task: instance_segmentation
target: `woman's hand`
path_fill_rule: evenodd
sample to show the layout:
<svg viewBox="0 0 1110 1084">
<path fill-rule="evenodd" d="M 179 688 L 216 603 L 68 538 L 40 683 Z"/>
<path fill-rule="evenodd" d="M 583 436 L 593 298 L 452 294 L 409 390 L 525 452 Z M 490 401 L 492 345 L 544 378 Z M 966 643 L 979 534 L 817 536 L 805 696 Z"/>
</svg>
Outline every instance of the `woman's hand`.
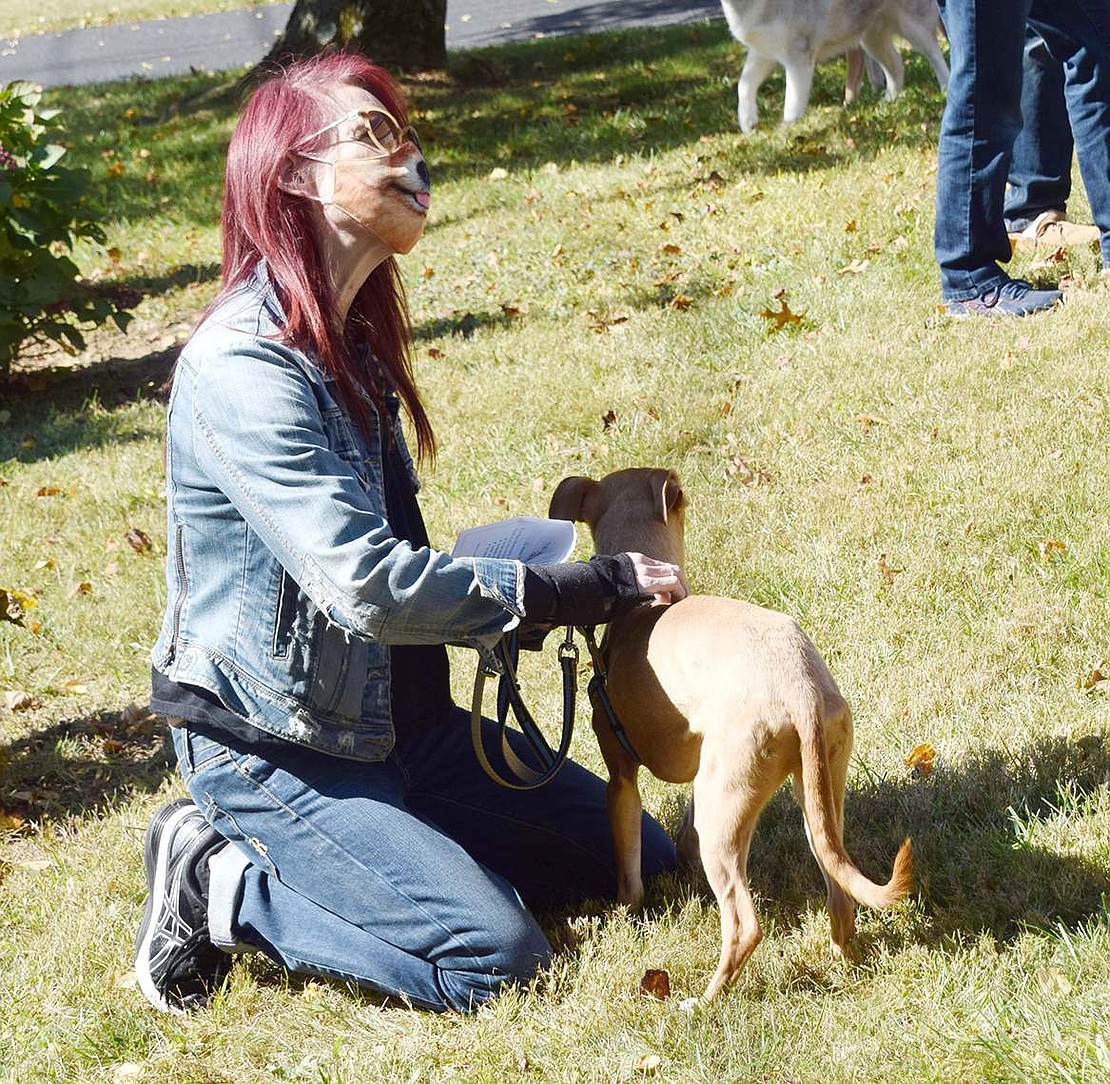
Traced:
<svg viewBox="0 0 1110 1084">
<path fill-rule="evenodd" d="M 679 601 L 690 593 L 681 568 L 677 565 L 657 560 L 638 553 L 629 553 L 635 572 L 637 582 L 643 594 L 652 596 L 654 605 L 664 605 Z"/>
</svg>

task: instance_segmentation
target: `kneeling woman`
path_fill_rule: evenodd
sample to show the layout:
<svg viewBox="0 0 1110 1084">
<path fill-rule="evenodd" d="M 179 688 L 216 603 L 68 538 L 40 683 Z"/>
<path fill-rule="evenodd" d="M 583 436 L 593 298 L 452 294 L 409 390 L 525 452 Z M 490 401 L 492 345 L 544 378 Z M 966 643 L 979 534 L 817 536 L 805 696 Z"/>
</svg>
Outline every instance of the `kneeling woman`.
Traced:
<svg viewBox="0 0 1110 1084">
<path fill-rule="evenodd" d="M 423 459 L 434 454 L 434 435 L 409 366 L 411 332 L 396 263 L 422 236 L 430 201 L 429 174 L 398 87 L 384 71 L 355 54 L 338 54 L 293 65 L 256 90 L 229 144 L 223 217 L 223 288 L 177 363 L 168 417 L 168 593 L 164 622 L 153 653 L 154 708 L 169 717 L 180 769 L 191 796 L 160 809 L 147 830 L 145 860 L 150 894 L 137 939 L 136 969 L 142 993 L 160 1010 L 179 1012 L 205 1005 L 239 951 L 261 951 L 293 971 L 339 978 L 433 1009 L 471 1010 L 510 981 L 528 979 L 549 957 L 550 947 L 529 910 L 612 894 L 616 882 L 601 780 L 571 762 L 540 790 L 522 794 L 498 787 L 484 774 L 470 748 L 466 714 L 450 700 L 446 642 L 487 648 L 515 625 L 600 622 L 649 596 L 680 598 L 686 591 L 679 568 L 631 553 L 549 568 L 496 559 L 456 559 L 429 547 L 398 413 L 404 408 Z M 674 848 L 657 823 L 646 820 L 644 855 L 647 874 L 673 866 Z"/>
</svg>

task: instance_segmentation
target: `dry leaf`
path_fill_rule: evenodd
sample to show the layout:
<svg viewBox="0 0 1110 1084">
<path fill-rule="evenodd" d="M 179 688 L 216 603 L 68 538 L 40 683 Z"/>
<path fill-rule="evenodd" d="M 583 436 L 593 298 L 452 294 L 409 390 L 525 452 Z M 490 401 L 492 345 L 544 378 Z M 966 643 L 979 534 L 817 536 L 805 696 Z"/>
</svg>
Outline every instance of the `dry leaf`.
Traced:
<svg viewBox="0 0 1110 1084">
<path fill-rule="evenodd" d="M 31 707 L 35 704 L 35 699 L 29 692 L 18 690 L 8 690 L 3 693 L 3 700 L 5 708 L 9 711 L 14 712 L 25 710 Z"/>
<path fill-rule="evenodd" d="M 506 303 L 502 303 L 500 307 L 503 314 L 510 319 L 521 315 L 523 310 L 519 307 Z"/>
<path fill-rule="evenodd" d="M 12 588 L 0 588 L 0 621 L 7 621 L 17 625 L 23 626 L 27 610 L 37 606 L 37 599 L 30 595 Z"/>
<path fill-rule="evenodd" d="M 441 349 L 435 347 L 431 347 L 426 351 L 430 359 L 437 360 L 442 359 L 445 355 Z"/>
<path fill-rule="evenodd" d="M 903 567 L 895 567 L 890 564 L 886 553 L 880 554 L 878 563 L 880 576 L 884 584 L 888 586 L 893 584 L 895 576 L 904 571 Z"/>
<path fill-rule="evenodd" d="M 662 249 L 663 253 L 670 255 L 676 255 L 681 254 L 682 250 L 679 245 L 672 243 L 668 243 L 663 245 Z"/>
<path fill-rule="evenodd" d="M 20 831 L 26 826 L 26 821 L 17 814 L 13 814 L 0 811 L 0 832 L 15 832 Z"/>
<path fill-rule="evenodd" d="M 865 413 L 861 413 L 856 415 L 855 419 L 861 426 L 865 434 L 875 427 L 884 424 L 884 420 L 877 416 Z"/>
<path fill-rule="evenodd" d="M 89 596 L 92 592 L 92 585 L 87 581 L 81 581 L 74 587 L 73 592 L 75 595 L 82 596 Z"/>
<path fill-rule="evenodd" d="M 854 259 L 846 265 L 838 269 L 837 273 L 842 275 L 851 274 L 861 274 L 869 268 L 870 264 L 870 260 L 864 259 Z"/>
<path fill-rule="evenodd" d="M 924 743 L 915 746 L 904 759 L 905 765 L 916 770 L 925 776 L 931 773 L 935 766 L 936 750 L 931 744 Z"/>
<path fill-rule="evenodd" d="M 59 487 L 50 485 L 41 487 L 37 490 L 35 495 L 38 497 L 42 497 L 62 495 L 64 491 Z"/>
<path fill-rule="evenodd" d="M 607 431 L 616 425 L 618 417 L 615 411 L 611 409 L 601 416 L 603 427 L 603 431 Z"/>
<path fill-rule="evenodd" d="M 633 1069 L 646 1075 L 654 1074 L 660 1067 L 662 1060 L 660 1056 L 652 1053 L 639 1056 L 633 1063 Z"/>
<path fill-rule="evenodd" d="M 795 313 L 791 311 L 785 299 L 784 291 L 776 295 L 781 307 L 777 310 L 766 307 L 760 311 L 760 316 L 769 323 L 768 334 L 775 334 L 787 327 L 800 325 L 806 313 Z"/>
<path fill-rule="evenodd" d="M 685 294 L 679 293 L 673 297 L 670 303 L 670 307 L 680 310 L 684 310 L 689 308 L 693 304 L 693 300 Z"/>
<path fill-rule="evenodd" d="M 640 981 L 640 991 L 641 995 L 659 1000 L 667 1000 L 671 994 L 668 971 L 660 969 L 647 969 Z"/>
<path fill-rule="evenodd" d="M 1068 548 L 1066 543 L 1055 539 L 1042 540 L 1038 544 L 1039 552 L 1042 559 L 1046 559 L 1066 553 Z"/>
<path fill-rule="evenodd" d="M 131 527 L 126 534 L 126 541 L 136 553 L 142 554 L 150 552 L 153 547 L 153 543 L 147 534 L 137 527 Z"/>
</svg>

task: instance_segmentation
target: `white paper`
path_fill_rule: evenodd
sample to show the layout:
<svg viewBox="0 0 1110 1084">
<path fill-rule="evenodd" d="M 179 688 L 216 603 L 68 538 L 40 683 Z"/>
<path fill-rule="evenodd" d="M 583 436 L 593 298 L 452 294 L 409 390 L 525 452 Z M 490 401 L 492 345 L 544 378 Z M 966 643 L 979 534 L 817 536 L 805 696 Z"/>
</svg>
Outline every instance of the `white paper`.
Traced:
<svg viewBox="0 0 1110 1084">
<path fill-rule="evenodd" d="M 576 527 L 571 521 L 533 517 L 517 517 L 467 529 L 460 533 L 453 550 L 453 556 L 508 558 L 538 564 L 554 564 L 566 561 L 573 551 L 576 543 Z"/>
</svg>

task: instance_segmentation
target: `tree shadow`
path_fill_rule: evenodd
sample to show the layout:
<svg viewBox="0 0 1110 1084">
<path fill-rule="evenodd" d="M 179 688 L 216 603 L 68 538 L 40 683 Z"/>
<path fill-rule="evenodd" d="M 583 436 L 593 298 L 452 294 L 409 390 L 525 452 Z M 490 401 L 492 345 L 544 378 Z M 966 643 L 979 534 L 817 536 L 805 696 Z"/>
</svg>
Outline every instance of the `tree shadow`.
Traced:
<svg viewBox="0 0 1110 1084">
<path fill-rule="evenodd" d="M 957 940 L 968 933 L 987 933 L 1001 941 L 1013 940 L 1023 929 L 1077 925 L 1103 912 L 1110 887 L 1106 869 L 1081 856 L 1047 849 L 1036 840 L 1054 819 L 1080 813 L 1110 781 L 1110 733 L 1073 740 L 1047 737 L 1015 750 L 985 750 L 957 768 L 940 767 L 927 776 L 913 773 L 896 780 L 857 780 L 845 798 L 846 845 L 858 867 L 880 883 L 888 877 L 894 853 L 906 835 L 913 838 L 917 886 L 924 913 L 923 939 Z M 748 870 L 760 911 L 773 913 L 776 920 L 794 926 L 810 906 L 823 903 L 824 886 L 805 839 L 801 813 L 785 788 L 767 805 L 754 839 Z M 703 893 L 708 891 L 700 877 L 687 876 L 685 884 Z"/>
<path fill-rule="evenodd" d="M 133 707 L 120 711 L 103 710 L 61 722 L 0 745 L 0 811 L 39 829 L 78 818 L 102 815 L 137 796 L 155 793 L 173 772 L 175 762 L 162 719 L 141 708 Z"/>
</svg>

